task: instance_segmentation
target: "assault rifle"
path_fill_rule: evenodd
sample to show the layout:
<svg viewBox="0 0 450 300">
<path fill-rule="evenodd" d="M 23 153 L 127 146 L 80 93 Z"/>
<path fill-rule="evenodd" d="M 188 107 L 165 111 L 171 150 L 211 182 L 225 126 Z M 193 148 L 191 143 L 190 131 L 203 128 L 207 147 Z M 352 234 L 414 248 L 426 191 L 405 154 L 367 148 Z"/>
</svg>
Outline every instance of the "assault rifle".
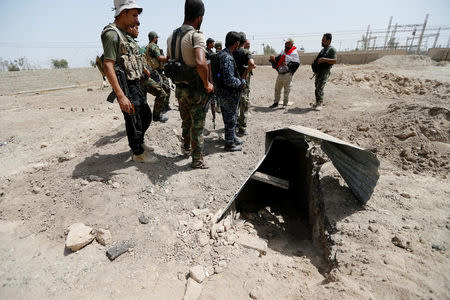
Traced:
<svg viewBox="0 0 450 300">
<path fill-rule="evenodd" d="M 116 77 L 117 75 L 118 82 L 125 95 L 129 100 L 130 98 L 130 94 L 128 86 L 127 79 L 125 72 L 125 71 L 119 69 L 115 69 Z M 131 112 L 127 114 L 130 116 L 133 129 L 135 135 L 139 135 L 143 133 L 136 128 L 137 122 L 137 120 L 135 112 L 135 108 L 133 104 L 131 104 Z M 117 96 L 113 89 L 113 91 L 108 95 L 107 100 L 108 102 L 113 103 Z"/>
<path fill-rule="evenodd" d="M 211 108 L 211 109 L 213 120 L 212 118 L 213 124 L 213 129 L 217 128 L 216 127 L 216 117 L 215 102 L 215 100 L 216 102 L 214 93 L 209 93 L 208 96 L 207 101 L 205 107 L 205 112 L 207 112 L 210 106 Z"/>
</svg>

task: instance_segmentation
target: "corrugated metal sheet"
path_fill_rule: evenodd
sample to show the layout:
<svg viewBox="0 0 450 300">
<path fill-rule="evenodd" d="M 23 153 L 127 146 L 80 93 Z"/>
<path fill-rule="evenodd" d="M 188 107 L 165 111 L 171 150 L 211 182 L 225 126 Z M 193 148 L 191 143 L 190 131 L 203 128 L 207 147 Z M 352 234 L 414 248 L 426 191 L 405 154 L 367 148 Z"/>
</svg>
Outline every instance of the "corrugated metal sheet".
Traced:
<svg viewBox="0 0 450 300">
<path fill-rule="evenodd" d="M 348 185 L 357 199 L 363 204 L 367 203 L 373 192 L 379 178 L 379 174 L 378 170 L 380 163 L 376 156 L 370 151 L 311 128 L 300 126 L 293 126 L 288 128 L 267 132 L 266 135 L 266 147 L 275 139 L 281 137 L 291 139 L 293 141 L 307 137 L 314 139 L 320 143 L 322 149 L 328 156 L 334 165 Z"/>
<path fill-rule="evenodd" d="M 367 203 L 373 193 L 375 187 L 379 178 L 379 174 L 378 170 L 380 163 L 376 157 L 371 151 L 349 143 L 314 129 L 301 126 L 294 126 L 267 132 L 266 133 L 266 152 L 253 171 L 225 208 L 219 220 L 223 218 L 232 208 L 236 200 L 252 176 L 261 166 L 268 155 L 275 140 L 288 140 L 290 143 L 300 145 L 307 145 L 307 140 L 314 140 L 320 143 L 322 150 L 326 153 L 357 199 L 363 204 Z"/>
</svg>

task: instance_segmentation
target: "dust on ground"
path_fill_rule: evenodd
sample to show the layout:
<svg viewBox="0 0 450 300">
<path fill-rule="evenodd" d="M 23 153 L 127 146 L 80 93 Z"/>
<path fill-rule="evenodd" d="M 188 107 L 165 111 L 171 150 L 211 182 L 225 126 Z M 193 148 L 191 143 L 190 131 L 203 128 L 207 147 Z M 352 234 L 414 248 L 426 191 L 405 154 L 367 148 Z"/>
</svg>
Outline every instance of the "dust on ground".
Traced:
<svg viewBox="0 0 450 300">
<path fill-rule="evenodd" d="M 301 66 L 294 77 L 290 109 L 270 109 L 276 75 L 270 67 L 258 67 L 252 80 L 249 132 L 242 152 L 228 153 L 223 151 L 223 125 L 219 115 L 215 131 L 208 114 L 205 154 L 212 167 L 207 170 L 192 170 L 188 159 L 180 155 L 180 145 L 173 129 L 181 131 L 178 110 L 170 110 L 168 123 L 152 123 L 147 135 L 147 143 L 154 146 L 159 163 L 147 165 L 133 163 L 130 159 L 122 117 L 117 104 L 109 104 L 105 100 L 109 91 L 99 89 L 102 77 L 88 81 L 89 87 L 47 93 L 0 96 L 0 142 L 7 141 L 0 149 L 2 170 L 0 182 L 0 298 L 26 299 L 32 296 L 39 298 L 136 298 L 180 299 L 184 296 L 189 268 L 201 264 L 209 276 L 202 282 L 200 299 L 248 299 L 250 294 L 259 299 L 390 298 L 421 298 L 448 299 L 450 230 L 449 187 L 449 116 L 448 93 L 450 67 L 446 65 L 389 64 L 385 66 L 379 62 L 360 66 L 335 66 L 325 90 L 325 107 L 319 113 L 308 108 L 314 101 L 314 87 L 309 66 Z M 308 126 L 369 149 L 381 160 L 380 179 L 373 195 L 366 206 L 361 207 L 330 162 L 324 157 L 320 175 L 326 215 L 331 226 L 328 233 L 331 252 L 328 257 L 308 239 L 294 231 L 282 231 L 267 213 L 251 215 L 255 222 L 242 222 L 213 229 L 212 221 L 217 212 L 226 205 L 263 155 L 265 131 L 292 125 Z M 75 253 L 64 251 L 66 228 L 77 222 L 111 231 L 113 245 L 123 242 L 133 242 L 135 247 L 112 262 L 105 255 L 106 248 L 95 241 Z M 245 235 L 267 241 L 267 255 L 243 246 L 237 241 Z M 14 89 L 1 90 L 0 94 L 8 94 L 26 87 L 27 74 L 18 71 Z M 52 72 L 42 71 L 33 87 L 47 87 Z M 262 235 L 255 223 L 265 218 L 274 225 Z M 86 69 L 84 78 L 95 77 L 92 69 Z M 140 216 L 148 218 L 148 224 L 139 224 Z M 74 84 L 69 80 L 59 82 L 62 86 Z M 395 89 L 404 89 L 411 91 L 397 93 Z M 170 103 L 176 109 L 175 98 Z"/>
</svg>

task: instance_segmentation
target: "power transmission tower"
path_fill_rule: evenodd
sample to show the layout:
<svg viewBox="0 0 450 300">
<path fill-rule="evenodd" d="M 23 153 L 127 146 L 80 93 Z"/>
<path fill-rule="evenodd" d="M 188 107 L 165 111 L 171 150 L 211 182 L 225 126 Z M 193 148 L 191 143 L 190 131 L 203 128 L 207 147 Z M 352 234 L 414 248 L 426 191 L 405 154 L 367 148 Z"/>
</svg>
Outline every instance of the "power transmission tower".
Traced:
<svg viewBox="0 0 450 300">
<path fill-rule="evenodd" d="M 389 22 L 385 38 L 384 45 L 383 49 L 386 49 L 388 39 L 390 31 L 391 26 L 392 24 L 393 16 L 391 16 Z"/>
</svg>

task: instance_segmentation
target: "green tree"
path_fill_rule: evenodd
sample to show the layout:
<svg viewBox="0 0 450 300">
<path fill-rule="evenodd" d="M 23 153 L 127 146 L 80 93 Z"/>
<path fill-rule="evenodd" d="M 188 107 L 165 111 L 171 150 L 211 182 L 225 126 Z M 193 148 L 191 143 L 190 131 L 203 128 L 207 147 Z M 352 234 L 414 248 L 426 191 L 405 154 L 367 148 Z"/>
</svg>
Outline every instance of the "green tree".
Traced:
<svg viewBox="0 0 450 300">
<path fill-rule="evenodd" d="M 25 58 L 27 57 L 22 57 L 15 60 L 14 59 L 14 63 L 21 69 L 19 70 L 27 70 L 31 69 L 27 59 Z"/>
<path fill-rule="evenodd" d="M 273 55 L 277 54 L 276 50 L 269 45 L 265 45 L 263 49 L 264 53 L 264 55 Z"/>
<path fill-rule="evenodd" d="M 54 68 L 57 69 L 68 68 L 68 62 L 64 59 L 59 59 L 61 60 L 56 59 L 52 59 L 51 62 Z"/>
<path fill-rule="evenodd" d="M 20 71 L 20 69 L 18 65 L 14 63 L 10 62 L 8 66 L 8 71 Z"/>
<path fill-rule="evenodd" d="M 365 35 L 362 35 L 362 40 L 361 38 L 362 46 L 361 48 L 364 50 L 367 50 L 368 46 L 369 46 L 368 41 L 368 40 Z"/>
</svg>

